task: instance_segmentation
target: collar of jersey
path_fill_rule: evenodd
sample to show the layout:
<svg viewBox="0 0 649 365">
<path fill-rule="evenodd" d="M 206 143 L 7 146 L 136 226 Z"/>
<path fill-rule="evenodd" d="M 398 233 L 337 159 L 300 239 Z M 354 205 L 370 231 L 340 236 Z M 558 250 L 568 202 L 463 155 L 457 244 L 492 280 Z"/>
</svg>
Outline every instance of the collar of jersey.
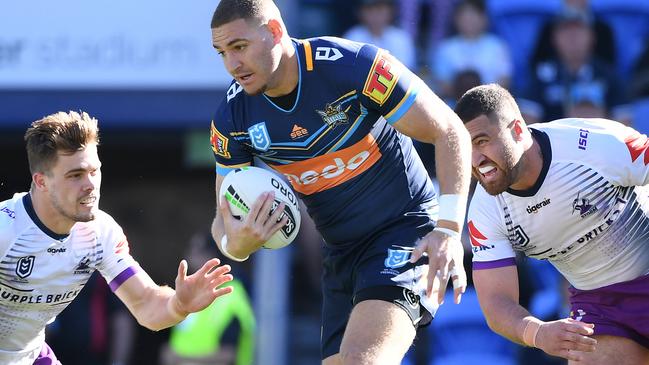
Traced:
<svg viewBox="0 0 649 365">
<path fill-rule="evenodd" d="M 277 105 L 268 97 L 263 92 L 262 94 L 265 99 L 273 106 L 277 109 L 281 111 L 286 113 L 290 113 L 294 111 L 299 102 L 301 94 L 301 90 L 302 80 L 301 82 L 302 74 L 302 70 L 300 56 L 296 41 L 292 39 L 292 43 L 294 48 L 297 59 L 298 65 L 298 85 L 297 96 L 291 109 L 287 110 L 282 108 Z"/>
<path fill-rule="evenodd" d="M 68 237 L 68 234 L 58 234 L 48 229 L 38 217 L 33 207 L 31 199 L 31 195 L 28 193 L 23 196 L 22 200 L 25 210 L 34 223 L 47 235 L 52 238 L 56 240 L 62 240 Z"/>
<path fill-rule="evenodd" d="M 531 188 L 524 190 L 520 190 L 508 189 L 507 192 L 513 195 L 523 197 L 529 197 L 533 196 L 538 192 L 546 177 L 552 158 L 552 150 L 548 135 L 545 132 L 531 128 L 529 128 L 534 139 L 539 143 L 543 159 L 543 165 L 539 177 L 535 183 Z"/>
</svg>

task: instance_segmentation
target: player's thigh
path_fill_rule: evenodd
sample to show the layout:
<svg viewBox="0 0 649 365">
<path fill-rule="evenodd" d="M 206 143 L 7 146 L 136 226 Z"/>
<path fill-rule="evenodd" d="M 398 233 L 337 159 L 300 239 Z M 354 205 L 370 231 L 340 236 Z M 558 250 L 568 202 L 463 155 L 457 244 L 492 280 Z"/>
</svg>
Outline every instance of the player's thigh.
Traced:
<svg viewBox="0 0 649 365">
<path fill-rule="evenodd" d="M 597 336 L 592 336 L 598 341 L 595 352 L 583 352 L 583 361 L 576 362 L 571 360 L 568 365 L 649 365 L 649 349 L 628 338 L 616 336 L 602 335 Z"/>
<path fill-rule="evenodd" d="M 343 337 L 340 353 L 344 364 L 399 364 L 414 339 L 416 331 L 412 321 L 407 312 L 397 305 L 388 301 L 378 300 L 366 300 L 356 304 L 353 309 Z"/>
</svg>

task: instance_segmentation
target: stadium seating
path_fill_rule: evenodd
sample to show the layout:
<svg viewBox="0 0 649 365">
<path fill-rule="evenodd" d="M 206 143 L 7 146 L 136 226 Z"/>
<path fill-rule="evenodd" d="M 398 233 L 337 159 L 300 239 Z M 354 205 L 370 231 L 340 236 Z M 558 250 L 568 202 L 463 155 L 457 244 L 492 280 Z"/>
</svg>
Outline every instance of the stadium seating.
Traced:
<svg viewBox="0 0 649 365">
<path fill-rule="evenodd" d="M 631 69 L 635 60 L 639 55 L 642 50 L 644 40 L 649 37 L 649 1 L 627 0 L 592 0 L 591 2 L 594 13 L 600 18 L 611 26 L 613 30 L 618 63 L 618 71 L 624 80 L 629 80 Z"/>
<path fill-rule="evenodd" d="M 519 0 L 515 1 L 507 0 L 491 0 L 486 2 L 487 10 L 491 20 L 492 31 L 503 39 L 509 47 L 514 67 L 513 89 L 515 93 L 523 91 L 529 83 L 530 77 L 529 61 L 537 40 L 539 31 L 544 23 L 554 15 L 561 8 L 561 0 Z"/>
</svg>

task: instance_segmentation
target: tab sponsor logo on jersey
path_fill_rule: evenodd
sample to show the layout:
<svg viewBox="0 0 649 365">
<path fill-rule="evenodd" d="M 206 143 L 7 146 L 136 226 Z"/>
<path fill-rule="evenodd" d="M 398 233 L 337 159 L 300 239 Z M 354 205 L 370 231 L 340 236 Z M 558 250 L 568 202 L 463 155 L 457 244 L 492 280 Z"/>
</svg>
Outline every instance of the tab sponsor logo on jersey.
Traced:
<svg viewBox="0 0 649 365">
<path fill-rule="evenodd" d="M 474 221 L 469 221 L 467 226 L 469 233 L 470 242 L 472 247 L 472 251 L 475 253 L 481 251 L 492 249 L 495 247 L 494 245 L 488 246 L 479 241 L 482 240 L 487 240 L 487 237 L 478 230 L 473 222 Z"/>
<path fill-rule="evenodd" d="M 21 257 L 17 260 L 15 272 L 19 278 L 24 279 L 31 275 L 34 266 L 35 260 L 35 256 L 32 255 L 28 256 Z"/>
<path fill-rule="evenodd" d="M 229 141 L 228 138 L 221 134 L 216 128 L 212 120 L 210 135 L 210 140 L 213 152 L 217 155 L 225 158 L 229 159 L 231 156 L 228 150 L 228 145 Z"/>
<path fill-rule="evenodd" d="M 379 49 L 364 85 L 363 94 L 378 104 L 382 106 L 389 97 L 394 89 L 403 71 L 404 66 L 386 51 Z"/>
<path fill-rule="evenodd" d="M 575 212 L 579 212 L 581 218 L 584 218 L 598 211 L 598 208 L 594 205 L 590 204 L 590 200 L 587 198 L 580 198 L 580 193 L 578 193 L 576 198 L 573 201 L 572 206 L 572 210 L 571 214 L 574 214 Z"/>
<path fill-rule="evenodd" d="M 644 154 L 643 162 L 645 166 L 649 164 L 649 154 L 647 150 L 649 146 L 649 140 L 646 135 L 636 132 L 626 137 L 624 141 L 629 151 L 631 158 L 632 162 L 635 162 L 640 155 Z"/>
<path fill-rule="evenodd" d="M 308 136 L 309 134 L 308 130 L 306 128 L 302 127 L 295 123 L 290 134 L 291 139 L 293 140 Z"/>
<path fill-rule="evenodd" d="M 534 214 L 538 212 L 541 208 L 546 206 L 550 204 L 550 202 L 551 202 L 549 198 L 547 198 L 545 199 L 539 203 L 534 205 L 527 206 L 526 210 L 528 214 Z"/>
<path fill-rule="evenodd" d="M 325 123 L 332 128 L 334 128 L 340 125 L 348 123 L 348 117 L 346 113 L 350 107 L 349 105 L 346 110 L 342 110 L 342 105 L 340 102 L 336 104 L 328 103 L 326 104 L 324 110 L 315 110 L 322 118 Z"/>
<path fill-rule="evenodd" d="M 265 122 L 259 122 L 248 128 L 248 133 L 250 137 L 252 145 L 254 148 L 260 151 L 267 151 L 269 148 L 271 143 L 269 134 L 265 124 Z"/>
<path fill-rule="evenodd" d="M 303 161 L 295 162 L 285 165 L 272 165 L 271 167 L 286 176 L 295 190 L 303 194 L 308 195 L 335 187 L 363 173 L 376 163 L 382 157 L 374 136 L 368 135 L 363 139 L 349 147 L 330 153 Z"/>
</svg>

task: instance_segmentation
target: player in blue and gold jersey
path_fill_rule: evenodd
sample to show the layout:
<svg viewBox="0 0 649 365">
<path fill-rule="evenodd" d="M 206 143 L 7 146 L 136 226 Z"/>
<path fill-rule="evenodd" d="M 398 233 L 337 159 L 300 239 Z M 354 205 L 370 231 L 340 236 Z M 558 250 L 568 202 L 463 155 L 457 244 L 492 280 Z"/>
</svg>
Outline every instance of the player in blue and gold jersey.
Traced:
<svg viewBox="0 0 649 365">
<path fill-rule="evenodd" d="M 417 77 L 386 51 L 373 46 L 330 37 L 297 40 L 289 37 L 278 10 L 271 0 L 222 0 L 215 11 L 211 24 L 213 44 L 234 80 L 216 113 L 211 128 L 212 145 L 217 164 L 216 188 L 218 193 L 224 175 L 235 168 L 252 164 L 255 156 L 287 178 L 300 196 L 326 242 L 324 250 L 322 359 L 325 364 L 398 364 L 411 344 L 417 326 L 429 323 L 442 297 L 451 269 L 455 269 L 456 303 L 466 284 L 459 233 L 462 229 L 470 174 L 470 140 L 458 117 Z M 224 199 L 220 198 L 212 232 L 223 253 L 234 260 L 243 259 L 256 250 L 285 222 L 277 222 L 279 209 L 270 215 L 274 196 L 265 195 L 257 201 L 247 219 L 240 221 L 233 218 Z M 442 194 L 438 202 L 433 186 L 409 136 L 436 145 L 437 173 Z"/>
</svg>

